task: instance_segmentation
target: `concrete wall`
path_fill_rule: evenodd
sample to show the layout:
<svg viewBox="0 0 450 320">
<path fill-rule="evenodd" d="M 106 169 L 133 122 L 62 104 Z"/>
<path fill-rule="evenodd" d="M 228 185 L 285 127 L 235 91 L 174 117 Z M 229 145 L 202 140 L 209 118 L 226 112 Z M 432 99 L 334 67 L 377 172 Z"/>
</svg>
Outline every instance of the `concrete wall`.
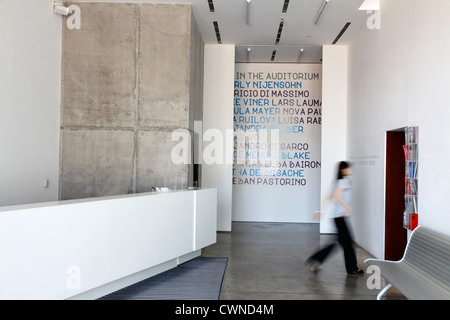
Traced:
<svg viewBox="0 0 450 320">
<path fill-rule="evenodd" d="M 60 199 L 70 199 L 150 191 L 152 186 L 181 186 L 181 179 L 185 187 L 192 178 L 191 166 L 185 165 L 174 165 L 171 160 L 171 149 L 177 142 L 171 142 L 171 132 L 177 128 L 192 129 L 196 112 L 201 115 L 202 105 L 202 86 L 203 64 L 203 42 L 189 5 L 115 4 L 105 3 L 77 3 L 81 10 L 81 30 L 69 30 L 63 26 L 61 129 Z"/>
<path fill-rule="evenodd" d="M 51 11 L 53 0 L 16 0 L 12 1 L 0 1 L 0 140 L 0 206 L 50 201 L 58 199 L 59 130 L 61 67 L 60 63 L 61 51 L 61 17 Z"/>
</svg>

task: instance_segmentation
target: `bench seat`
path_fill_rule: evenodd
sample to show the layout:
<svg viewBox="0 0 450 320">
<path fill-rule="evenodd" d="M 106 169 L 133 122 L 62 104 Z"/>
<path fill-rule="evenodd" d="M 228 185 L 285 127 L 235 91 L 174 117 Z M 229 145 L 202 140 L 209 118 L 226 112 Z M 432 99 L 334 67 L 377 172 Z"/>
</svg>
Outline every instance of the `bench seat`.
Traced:
<svg viewBox="0 0 450 320">
<path fill-rule="evenodd" d="M 379 267 L 383 278 L 409 299 L 416 300 L 446 300 L 450 299 L 450 238 L 430 230 L 423 227 L 419 227 L 414 230 L 411 236 L 403 258 L 399 261 L 391 261 L 376 259 L 367 259 L 365 262 L 370 265 L 375 265 Z M 383 289 L 382 294 L 387 291 Z"/>
</svg>

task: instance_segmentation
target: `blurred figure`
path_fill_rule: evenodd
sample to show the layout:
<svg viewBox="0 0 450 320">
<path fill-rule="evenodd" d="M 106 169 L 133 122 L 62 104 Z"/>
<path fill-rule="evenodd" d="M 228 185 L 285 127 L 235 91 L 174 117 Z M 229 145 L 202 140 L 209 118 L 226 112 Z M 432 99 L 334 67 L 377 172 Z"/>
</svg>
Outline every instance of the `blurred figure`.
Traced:
<svg viewBox="0 0 450 320">
<path fill-rule="evenodd" d="M 330 196 L 330 200 L 334 201 L 334 211 L 333 209 L 334 219 L 338 234 L 337 242 L 332 243 L 314 254 L 305 261 L 305 264 L 309 270 L 313 272 L 317 271 L 338 243 L 342 246 L 344 253 L 345 263 L 347 274 L 362 274 L 365 272 L 357 267 L 357 261 L 353 245 L 353 241 L 346 220 L 352 211 L 351 202 L 351 182 L 349 178 L 352 172 L 349 162 L 341 161 L 338 166 L 337 178 L 334 190 Z"/>
</svg>

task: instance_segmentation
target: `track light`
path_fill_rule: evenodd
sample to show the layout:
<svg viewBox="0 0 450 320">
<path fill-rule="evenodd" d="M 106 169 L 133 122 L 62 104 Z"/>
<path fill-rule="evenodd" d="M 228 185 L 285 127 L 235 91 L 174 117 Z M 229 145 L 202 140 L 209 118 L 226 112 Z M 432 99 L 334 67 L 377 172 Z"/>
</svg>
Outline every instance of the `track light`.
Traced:
<svg viewBox="0 0 450 320">
<path fill-rule="evenodd" d="M 62 3 L 54 3 L 54 13 L 65 16 L 68 16 L 72 14 L 72 12 L 69 7 L 65 7 Z"/>
<path fill-rule="evenodd" d="M 358 10 L 367 11 L 379 11 L 380 9 L 380 1 L 378 0 L 365 0 Z"/>
<path fill-rule="evenodd" d="M 323 1 L 314 21 L 314 24 L 318 24 L 317 23 L 324 10 L 326 6 L 330 0 L 323 0 Z"/>
<path fill-rule="evenodd" d="M 247 25 L 251 22 L 249 21 L 250 19 L 250 12 L 251 0 L 246 0 L 247 4 L 246 15 L 246 23 Z"/>
<path fill-rule="evenodd" d="M 301 58 L 304 52 L 304 49 L 303 48 L 299 50 L 299 54 L 297 62 L 300 63 Z"/>
</svg>

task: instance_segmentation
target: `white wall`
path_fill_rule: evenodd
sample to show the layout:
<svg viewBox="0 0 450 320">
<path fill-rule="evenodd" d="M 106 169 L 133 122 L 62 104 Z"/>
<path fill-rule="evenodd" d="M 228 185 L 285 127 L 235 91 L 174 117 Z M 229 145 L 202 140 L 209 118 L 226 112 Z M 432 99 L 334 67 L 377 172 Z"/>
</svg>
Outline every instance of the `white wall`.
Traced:
<svg viewBox="0 0 450 320">
<path fill-rule="evenodd" d="M 203 133 L 210 129 L 217 129 L 222 133 L 224 150 L 233 151 L 233 141 L 227 146 L 225 140 L 227 130 L 233 130 L 233 109 L 235 50 L 235 45 L 205 45 L 204 56 L 204 87 L 203 106 Z M 202 187 L 206 187 L 217 188 L 218 209 L 217 226 L 219 231 L 231 231 L 232 201 L 232 163 L 225 160 L 226 152 L 224 152 L 222 164 L 212 164 L 210 165 L 203 163 L 202 168 Z M 207 147 L 211 142 L 203 142 L 204 147 Z"/>
<path fill-rule="evenodd" d="M 59 119 L 61 75 L 61 35 L 62 17 L 53 13 L 53 0 L 9 0 L 0 2 L 0 168 L 0 206 L 56 200 L 58 196 L 59 152 Z M 49 179 L 49 188 L 44 188 L 45 179 Z"/>
<path fill-rule="evenodd" d="M 337 162 L 347 160 L 346 140 L 347 136 L 347 64 L 348 51 L 347 46 L 335 46 L 328 45 L 323 47 L 323 68 L 322 97 L 323 101 L 322 110 L 322 144 L 321 197 L 323 206 L 321 208 L 322 213 L 320 221 L 320 233 L 334 233 L 335 229 L 332 214 L 329 210 L 331 207 L 324 200 L 329 196 L 336 178 Z"/>
<path fill-rule="evenodd" d="M 450 121 L 450 63 L 447 58 L 450 54 L 450 22 L 448 15 L 450 8 L 450 1 L 446 0 L 423 1 L 419 0 L 381 0 L 381 29 L 377 30 L 364 29 L 349 47 L 349 71 L 348 154 L 351 160 L 368 159 L 368 163 L 355 166 L 354 175 L 354 207 L 353 224 L 357 242 L 377 257 L 384 258 L 384 209 L 385 135 L 386 131 L 408 126 L 419 126 L 419 224 L 450 236 L 450 222 L 447 198 L 450 193 L 449 147 L 450 135 L 448 128 Z"/>
</svg>

